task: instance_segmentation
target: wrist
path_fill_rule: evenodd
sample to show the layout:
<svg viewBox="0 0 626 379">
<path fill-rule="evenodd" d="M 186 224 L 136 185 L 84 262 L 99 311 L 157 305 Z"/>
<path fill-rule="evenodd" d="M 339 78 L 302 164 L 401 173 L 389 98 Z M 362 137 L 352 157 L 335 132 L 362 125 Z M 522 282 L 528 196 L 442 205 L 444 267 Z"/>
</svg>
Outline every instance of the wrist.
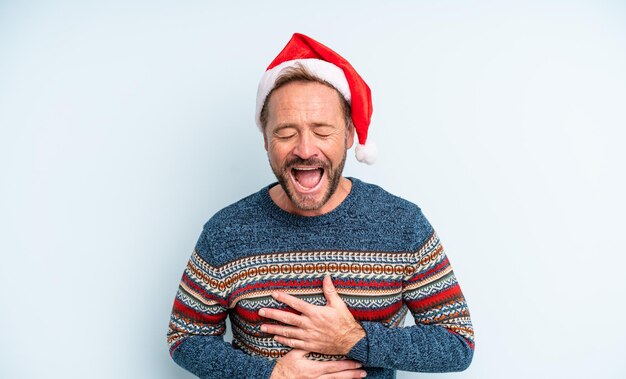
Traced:
<svg viewBox="0 0 626 379">
<path fill-rule="evenodd" d="M 347 337 L 346 342 L 344 345 L 345 351 L 342 352 L 342 355 L 347 355 L 357 343 L 366 337 L 366 333 L 362 326 L 358 323 L 355 323 L 354 327 L 347 333 Z"/>
<path fill-rule="evenodd" d="M 271 372 L 269 379 L 279 379 L 284 378 L 282 365 L 280 359 L 279 359 L 274 366 L 274 367 Z"/>
</svg>

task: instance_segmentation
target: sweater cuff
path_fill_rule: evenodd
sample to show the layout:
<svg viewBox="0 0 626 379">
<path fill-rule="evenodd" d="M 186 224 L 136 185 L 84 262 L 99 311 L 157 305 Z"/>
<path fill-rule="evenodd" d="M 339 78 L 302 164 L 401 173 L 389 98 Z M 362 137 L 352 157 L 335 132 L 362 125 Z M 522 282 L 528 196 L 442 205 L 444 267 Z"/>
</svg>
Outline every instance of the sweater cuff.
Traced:
<svg viewBox="0 0 626 379">
<path fill-rule="evenodd" d="M 367 363 L 369 352 L 369 347 L 368 343 L 367 330 L 363 322 L 362 326 L 365 331 L 366 335 L 354 345 L 350 351 L 348 352 L 347 357 L 360 362 L 365 365 Z"/>
</svg>

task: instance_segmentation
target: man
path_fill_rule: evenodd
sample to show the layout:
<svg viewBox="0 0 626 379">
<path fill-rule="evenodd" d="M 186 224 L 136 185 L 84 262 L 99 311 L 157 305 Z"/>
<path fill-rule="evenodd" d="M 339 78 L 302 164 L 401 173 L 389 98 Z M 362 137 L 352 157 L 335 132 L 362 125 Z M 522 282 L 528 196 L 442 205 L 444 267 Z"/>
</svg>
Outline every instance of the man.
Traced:
<svg viewBox="0 0 626 379">
<path fill-rule="evenodd" d="M 179 365 L 202 378 L 361 378 L 394 378 L 396 370 L 439 372 L 464 370 L 470 363 L 474 352 L 473 333 L 467 305 L 436 234 L 417 206 L 377 187 L 342 175 L 347 150 L 352 147 L 355 132 L 358 138 L 357 159 L 371 164 L 374 156 L 366 135 L 371 115 L 370 89 L 347 61 L 325 46 L 301 34 L 296 34 L 271 64 L 259 84 L 256 118 L 263 135 L 269 163 L 278 181 L 220 211 L 207 222 L 184 273 L 175 300 L 168 335 L 171 356 Z M 233 345 L 223 341 L 226 316 L 232 321 Z M 402 327 L 408 310 L 415 319 L 415 326 Z"/>
</svg>

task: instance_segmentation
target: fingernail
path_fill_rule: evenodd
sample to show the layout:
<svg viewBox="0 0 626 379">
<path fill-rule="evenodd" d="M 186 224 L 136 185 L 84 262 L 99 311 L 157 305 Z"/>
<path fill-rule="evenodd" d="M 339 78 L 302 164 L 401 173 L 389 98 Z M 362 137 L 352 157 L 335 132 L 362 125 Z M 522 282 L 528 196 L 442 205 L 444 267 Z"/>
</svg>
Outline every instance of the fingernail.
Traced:
<svg viewBox="0 0 626 379">
<path fill-rule="evenodd" d="M 261 331 L 263 332 L 267 332 L 267 327 L 265 326 L 261 326 Z"/>
<path fill-rule="evenodd" d="M 363 364 L 358 363 L 356 363 L 356 367 L 357 369 L 363 366 L 361 365 Z"/>
<path fill-rule="evenodd" d="M 272 291 L 272 297 L 273 297 L 275 298 L 279 296 L 279 292 L 274 291 L 273 293 Z"/>
<path fill-rule="evenodd" d="M 365 371 L 361 373 L 361 376 L 362 378 L 367 376 L 367 374 Z"/>
<path fill-rule="evenodd" d="M 265 311 L 266 310 L 262 309 L 260 310 L 259 310 L 258 314 L 261 316 L 265 316 Z"/>
</svg>

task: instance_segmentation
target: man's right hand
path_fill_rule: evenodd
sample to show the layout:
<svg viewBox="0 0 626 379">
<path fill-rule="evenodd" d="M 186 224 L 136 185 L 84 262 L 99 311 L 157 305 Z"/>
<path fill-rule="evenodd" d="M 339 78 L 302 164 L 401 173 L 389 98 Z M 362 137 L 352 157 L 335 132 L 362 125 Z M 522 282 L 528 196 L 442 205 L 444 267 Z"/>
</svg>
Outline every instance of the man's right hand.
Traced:
<svg viewBox="0 0 626 379">
<path fill-rule="evenodd" d="M 361 363 L 352 360 L 332 361 L 319 361 L 309 360 L 307 357 L 308 352 L 302 350 L 294 349 L 278 360 L 269 379 L 291 379 L 295 378 L 302 379 L 316 378 L 323 379 L 339 379 L 362 378 L 366 376 L 365 370 L 360 369 Z"/>
</svg>

